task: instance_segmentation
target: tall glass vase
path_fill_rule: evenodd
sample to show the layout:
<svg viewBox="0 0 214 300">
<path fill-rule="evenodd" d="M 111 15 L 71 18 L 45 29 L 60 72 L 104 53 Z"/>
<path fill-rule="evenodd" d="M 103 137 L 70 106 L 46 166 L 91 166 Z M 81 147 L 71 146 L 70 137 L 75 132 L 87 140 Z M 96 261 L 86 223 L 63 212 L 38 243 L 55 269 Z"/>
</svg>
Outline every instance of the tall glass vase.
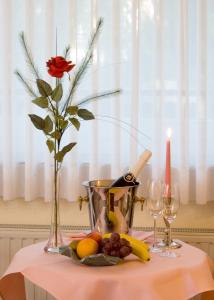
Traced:
<svg viewBox="0 0 214 300">
<path fill-rule="evenodd" d="M 54 161 L 54 178 L 53 193 L 53 197 L 51 205 L 52 205 L 50 230 L 48 241 L 44 249 L 46 252 L 55 253 L 61 253 L 65 249 L 65 245 L 63 241 L 62 232 L 61 234 L 60 217 L 60 200 L 59 196 L 60 184 L 60 170 L 56 161 Z"/>
</svg>

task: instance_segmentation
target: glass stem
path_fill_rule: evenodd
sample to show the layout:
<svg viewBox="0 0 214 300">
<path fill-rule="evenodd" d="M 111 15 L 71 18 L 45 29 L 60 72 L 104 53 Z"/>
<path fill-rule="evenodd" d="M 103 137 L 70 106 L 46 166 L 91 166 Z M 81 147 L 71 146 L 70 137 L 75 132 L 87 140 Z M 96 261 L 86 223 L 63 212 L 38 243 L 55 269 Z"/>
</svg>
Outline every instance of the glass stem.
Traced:
<svg viewBox="0 0 214 300">
<path fill-rule="evenodd" d="M 169 222 L 168 233 L 168 245 L 166 246 L 170 247 L 171 241 L 171 225 Z"/>
<path fill-rule="evenodd" d="M 156 217 L 154 217 L 154 241 L 153 246 L 155 247 L 157 243 L 156 238 Z"/>
</svg>

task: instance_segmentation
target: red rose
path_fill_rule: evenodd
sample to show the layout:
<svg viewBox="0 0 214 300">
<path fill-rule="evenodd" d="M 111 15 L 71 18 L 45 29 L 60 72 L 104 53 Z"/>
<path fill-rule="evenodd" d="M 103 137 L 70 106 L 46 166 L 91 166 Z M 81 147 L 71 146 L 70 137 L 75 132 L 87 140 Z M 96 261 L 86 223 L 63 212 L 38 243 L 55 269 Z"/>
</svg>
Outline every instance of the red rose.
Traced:
<svg viewBox="0 0 214 300">
<path fill-rule="evenodd" d="M 48 68 L 48 73 L 53 77 L 62 78 L 64 72 L 68 72 L 72 70 L 72 68 L 76 65 L 71 63 L 73 62 L 69 61 L 67 61 L 61 56 L 55 56 L 57 57 L 52 57 L 46 64 Z"/>
</svg>

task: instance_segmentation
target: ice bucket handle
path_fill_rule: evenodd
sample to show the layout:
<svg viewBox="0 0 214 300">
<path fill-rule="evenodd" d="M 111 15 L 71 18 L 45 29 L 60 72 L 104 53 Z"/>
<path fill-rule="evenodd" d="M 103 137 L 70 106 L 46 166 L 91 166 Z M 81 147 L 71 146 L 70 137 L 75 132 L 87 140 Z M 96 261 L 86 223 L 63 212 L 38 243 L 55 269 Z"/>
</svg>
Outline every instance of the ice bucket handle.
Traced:
<svg viewBox="0 0 214 300">
<path fill-rule="evenodd" d="M 79 209 L 82 210 L 82 208 L 83 202 L 87 202 L 88 203 L 89 201 L 89 197 L 87 196 L 81 197 L 83 196 L 79 196 L 77 200 L 79 203 Z"/>
<path fill-rule="evenodd" d="M 142 196 L 140 197 L 139 197 L 135 195 L 134 199 L 134 203 L 140 202 L 141 206 L 141 211 L 143 211 L 144 201 L 145 203 L 146 198 Z"/>
</svg>

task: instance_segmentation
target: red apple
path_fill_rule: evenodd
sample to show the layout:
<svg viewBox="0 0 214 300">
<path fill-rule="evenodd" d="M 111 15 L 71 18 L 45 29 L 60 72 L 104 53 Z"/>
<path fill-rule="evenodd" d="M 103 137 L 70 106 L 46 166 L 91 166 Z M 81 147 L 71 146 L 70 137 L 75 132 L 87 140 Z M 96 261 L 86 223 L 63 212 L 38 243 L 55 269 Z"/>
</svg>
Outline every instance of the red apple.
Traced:
<svg viewBox="0 0 214 300">
<path fill-rule="evenodd" d="M 102 237 L 101 233 L 100 233 L 96 231 L 94 231 L 90 232 L 88 235 L 87 233 L 87 238 L 90 238 L 94 240 L 98 243 L 100 243 L 101 239 L 102 241 Z"/>
</svg>

